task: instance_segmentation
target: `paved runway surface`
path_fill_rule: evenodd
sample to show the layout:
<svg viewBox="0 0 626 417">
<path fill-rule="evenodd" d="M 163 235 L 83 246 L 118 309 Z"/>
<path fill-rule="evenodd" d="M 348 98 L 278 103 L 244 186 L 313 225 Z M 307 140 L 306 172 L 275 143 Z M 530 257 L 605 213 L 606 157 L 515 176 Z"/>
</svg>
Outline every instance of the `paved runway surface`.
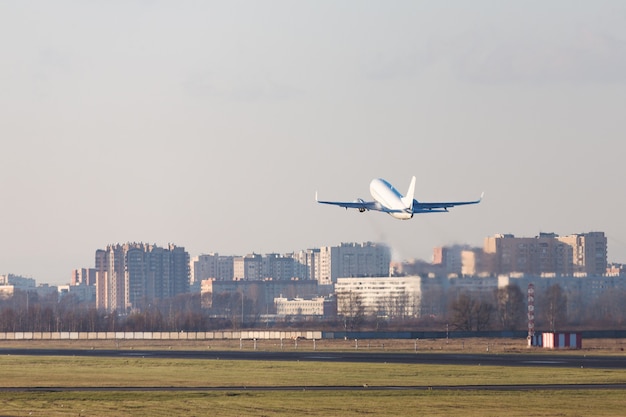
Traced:
<svg viewBox="0 0 626 417">
<path fill-rule="evenodd" d="M 300 361 L 339 362 L 430 364 L 453 365 L 510 366 L 562 367 L 605 369 L 626 369 L 626 356 L 601 356 L 566 354 L 463 354 L 441 353 L 395 353 L 359 351 L 348 352 L 284 351 L 251 351 L 247 350 L 211 351 L 160 350 L 95 350 L 73 349 L 13 349 L 0 349 L 0 355 L 61 356 L 134 357 L 157 358 L 211 360 L 219 359 L 226 360 Z"/>
<path fill-rule="evenodd" d="M 163 391 L 172 392 L 194 392 L 243 391 L 346 391 L 373 390 L 395 391 L 402 390 L 425 391 L 521 391 L 546 390 L 586 390 L 609 389 L 622 390 L 626 389 L 626 384 L 519 384 L 515 385 L 461 385 L 419 386 L 255 386 L 251 387 L 241 386 L 206 386 L 172 387 L 167 386 L 159 387 L 101 387 L 97 386 L 85 387 L 0 387 L 0 392 L 37 392 L 41 393 L 52 392 L 157 392 Z"/>
</svg>

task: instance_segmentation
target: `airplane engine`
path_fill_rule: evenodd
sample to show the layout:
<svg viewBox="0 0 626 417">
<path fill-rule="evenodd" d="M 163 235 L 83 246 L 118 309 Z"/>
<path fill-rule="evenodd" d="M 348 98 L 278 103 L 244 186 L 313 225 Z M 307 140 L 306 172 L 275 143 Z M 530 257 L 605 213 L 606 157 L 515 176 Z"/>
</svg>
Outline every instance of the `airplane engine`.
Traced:
<svg viewBox="0 0 626 417">
<path fill-rule="evenodd" d="M 361 198 L 357 198 L 359 199 L 355 200 L 355 203 L 359 203 L 363 204 L 366 202 Z M 360 207 L 359 206 L 358 211 L 362 213 L 366 211 L 366 208 L 364 207 Z"/>
</svg>

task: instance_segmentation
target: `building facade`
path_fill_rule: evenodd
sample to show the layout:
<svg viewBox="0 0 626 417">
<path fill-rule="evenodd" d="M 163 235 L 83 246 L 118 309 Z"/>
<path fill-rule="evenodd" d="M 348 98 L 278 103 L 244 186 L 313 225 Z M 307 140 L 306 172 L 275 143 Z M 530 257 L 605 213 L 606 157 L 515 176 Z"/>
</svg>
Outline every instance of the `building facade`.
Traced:
<svg viewBox="0 0 626 417">
<path fill-rule="evenodd" d="M 36 280 L 32 278 L 24 277 L 18 275 L 12 274 L 7 274 L 5 275 L 0 275 L 0 285 L 12 285 L 16 289 L 24 291 L 31 291 L 36 289 Z"/>
<path fill-rule="evenodd" d="M 96 270 L 93 268 L 82 268 L 78 269 L 73 269 L 71 276 L 70 285 L 75 286 L 82 285 L 95 286 L 96 282 Z"/>
<path fill-rule="evenodd" d="M 237 294 L 238 298 L 242 296 L 249 301 L 254 313 L 261 314 L 270 314 L 274 313 L 275 307 L 274 299 L 283 297 L 290 298 L 308 298 L 320 295 L 317 282 L 312 280 L 259 280 L 255 281 L 245 280 L 219 281 L 209 279 L 203 281 L 201 286 L 202 290 L 201 296 L 204 308 L 213 308 L 216 304 L 216 299 L 225 294 Z"/>
<path fill-rule="evenodd" d="M 486 270 L 494 274 L 502 274 L 519 273 L 537 275 L 548 273 L 559 275 L 569 275 L 576 273 L 605 274 L 607 266 L 607 241 L 603 232 L 593 232 L 582 234 L 576 234 L 562 237 L 552 233 L 543 233 L 533 238 L 519 238 L 509 234 L 499 234 L 485 239 L 484 249 Z"/>
<path fill-rule="evenodd" d="M 95 259 L 96 281 L 96 307 L 110 311 L 127 312 L 136 308 L 142 308 L 154 300 L 169 298 L 189 291 L 189 255 L 183 248 L 170 244 L 166 249 L 155 245 L 141 243 L 111 244 L 104 250 L 100 249 L 96 251 Z"/>
<path fill-rule="evenodd" d="M 198 282 L 208 279 L 213 279 L 218 281 L 235 280 L 255 281 L 268 279 L 277 281 L 298 279 L 299 280 L 315 280 L 320 285 L 332 285 L 338 276 L 386 276 L 390 274 L 391 250 L 385 245 L 369 242 L 360 244 L 356 243 L 343 243 L 339 246 L 310 249 L 286 254 L 271 253 L 263 255 L 254 253 L 243 256 L 237 256 L 221 257 L 216 254 L 201 255 L 193 258 L 190 265 L 192 277 L 192 282 Z"/>
<path fill-rule="evenodd" d="M 268 277 L 264 277 L 263 264 L 263 255 L 253 253 L 243 256 L 234 257 L 233 260 L 234 280 L 251 280 L 253 281 L 260 280 Z"/>
<path fill-rule="evenodd" d="M 292 298 L 278 297 L 274 299 L 276 310 L 276 314 L 279 316 L 303 316 L 330 317 L 336 314 L 336 303 L 332 297 Z"/>
<path fill-rule="evenodd" d="M 422 278 L 418 276 L 389 277 L 384 276 L 380 277 L 368 277 L 338 278 L 334 288 L 337 299 L 337 315 L 353 315 L 358 310 L 367 316 L 374 316 L 392 318 L 419 317 L 421 308 Z"/>
<path fill-rule="evenodd" d="M 205 254 L 193 257 L 190 264 L 191 280 L 192 283 L 200 282 L 207 279 L 224 280 L 232 280 L 234 277 L 233 256 L 224 256 L 217 253 L 213 253 L 209 254 Z"/>
<path fill-rule="evenodd" d="M 572 261 L 574 273 L 583 273 L 601 275 L 606 273 L 608 264 L 607 259 L 607 239 L 603 232 L 591 232 L 589 233 L 575 234 L 562 237 L 557 237 L 558 240 L 572 247 Z"/>
<path fill-rule="evenodd" d="M 294 272 L 296 276 L 306 280 L 314 280 L 319 281 L 320 267 L 320 251 L 319 247 L 314 249 L 310 249 L 294 252 L 291 256 L 293 257 L 295 264 L 294 266 L 295 270 Z"/>
<path fill-rule="evenodd" d="M 360 243 L 343 243 L 339 246 L 327 247 L 320 248 L 320 272 L 318 280 L 320 285 L 330 285 L 335 283 L 339 277 L 353 277 L 390 276 L 391 252 L 389 247 L 383 244 L 370 242 Z"/>
</svg>

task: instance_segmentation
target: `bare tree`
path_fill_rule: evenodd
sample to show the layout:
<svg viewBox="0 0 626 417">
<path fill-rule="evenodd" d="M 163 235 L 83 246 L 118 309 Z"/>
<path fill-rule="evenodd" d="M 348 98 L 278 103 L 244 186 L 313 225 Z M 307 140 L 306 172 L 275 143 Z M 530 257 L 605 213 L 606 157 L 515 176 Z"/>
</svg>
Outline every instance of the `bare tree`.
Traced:
<svg viewBox="0 0 626 417">
<path fill-rule="evenodd" d="M 480 331 L 488 329 L 490 325 L 494 310 L 493 304 L 486 301 L 475 298 L 463 292 L 451 305 L 452 315 L 451 323 L 454 329 L 465 331 Z"/>
<path fill-rule="evenodd" d="M 521 290 L 517 285 L 511 284 L 503 288 L 499 288 L 496 292 L 496 311 L 500 324 L 504 330 L 518 330 L 523 323 L 525 316 L 525 309 L 524 296 Z"/>
<path fill-rule="evenodd" d="M 588 310 L 590 320 L 594 322 L 595 325 L 601 328 L 621 328 L 626 321 L 626 308 L 623 307 L 626 305 L 626 290 L 617 290 L 615 291 L 605 291 L 592 302 Z"/>
<path fill-rule="evenodd" d="M 384 297 L 381 297 L 377 305 L 377 311 L 379 316 L 384 316 L 390 319 L 404 319 L 408 317 L 410 311 L 414 311 L 414 306 L 410 305 L 411 298 L 404 290 L 403 292 L 395 295 L 388 295 Z"/>
<path fill-rule="evenodd" d="M 550 331 L 554 332 L 559 327 L 565 324 L 567 316 L 567 298 L 560 285 L 554 284 L 547 289 L 545 296 L 540 298 L 540 303 L 539 307 L 542 315 L 546 321 Z"/>
<path fill-rule="evenodd" d="M 461 294 L 456 300 L 452 302 L 451 307 L 452 313 L 451 324 L 456 330 L 467 331 L 471 331 L 473 328 L 473 316 L 472 311 L 474 302 L 468 294 Z"/>
<path fill-rule="evenodd" d="M 473 311 L 474 316 L 475 314 L 475 320 L 476 331 L 488 330 L 491 324 L 491 319 L 493 315 L 495 309 L 492 303 L 482 300 L 476 302 Z"/>
<path fill-rule="evenodd" d="M 363 303 L 360 295 L 351 291 L 345 292 L 337 293 L 338 304 L 344 318 L 344 330 L 357 330 L 364 320 L 365 313 Z"/>
</svg>

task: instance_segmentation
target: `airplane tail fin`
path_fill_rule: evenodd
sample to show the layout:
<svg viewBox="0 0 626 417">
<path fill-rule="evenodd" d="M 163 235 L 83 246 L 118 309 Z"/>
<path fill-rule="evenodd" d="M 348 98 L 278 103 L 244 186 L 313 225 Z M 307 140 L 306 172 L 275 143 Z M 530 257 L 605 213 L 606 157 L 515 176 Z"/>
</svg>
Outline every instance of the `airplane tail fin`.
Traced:
<svg viewBox="0 0 626 417">
<path fill-rule="evenodd" d="M 416 178 L 417 177 L 413 176 L 410 183 L 408 190 L 404 197 L 402 197 L 402 201 L 405 205 L 408 208 L 412 210 L 413 206 L 415 188 Z"/>
</svg>

